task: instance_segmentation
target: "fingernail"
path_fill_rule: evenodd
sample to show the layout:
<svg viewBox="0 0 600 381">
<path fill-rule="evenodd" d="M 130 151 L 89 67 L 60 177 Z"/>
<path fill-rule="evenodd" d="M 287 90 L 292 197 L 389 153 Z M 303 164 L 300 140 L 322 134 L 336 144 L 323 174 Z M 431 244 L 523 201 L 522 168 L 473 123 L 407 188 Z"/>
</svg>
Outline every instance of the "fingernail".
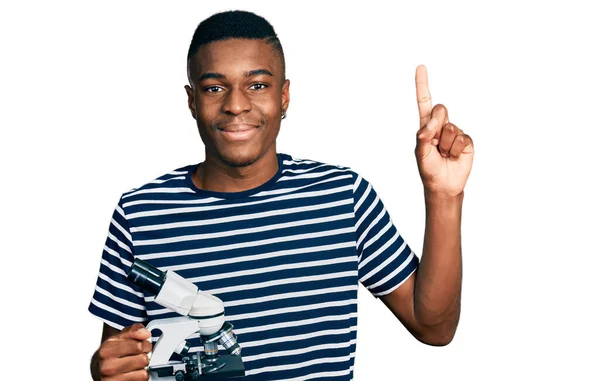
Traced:
<svg viewBox="0 0 600 381">
<path fill-rule="evenodd" d="M 147 329 L 143 328 L 142 328 L 138 330 L 137 333 L 141 334 L 145 334 L 149 332 Z"/>
<path fill-rule="evenodd" d="M 427 129 L 431 130 L 435 130 L 437 128 L 438 124 L 438 123 L 437 119 L 433 118 L 426 124 Z"/>
</svg>

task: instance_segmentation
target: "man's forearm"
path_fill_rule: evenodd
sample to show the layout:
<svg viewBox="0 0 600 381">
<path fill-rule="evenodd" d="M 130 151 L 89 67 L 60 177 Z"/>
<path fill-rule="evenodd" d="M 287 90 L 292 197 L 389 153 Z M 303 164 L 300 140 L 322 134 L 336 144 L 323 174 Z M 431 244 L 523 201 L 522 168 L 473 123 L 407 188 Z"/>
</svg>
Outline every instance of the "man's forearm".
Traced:
<svg viewBox="0 0 600 381">
<path fill-rule="evenodd" d="M 441 344 L 448 344 L 454 335 L 459 320 L 462 277 L 461 232 L 461 222 L 462 206 L 464 193 L 453 197 L 426 193 L 425 197 L 426 205 L 426 225 L 423 251 L 416 279 L 414 299 L 415 319 Z"/>
</svg>

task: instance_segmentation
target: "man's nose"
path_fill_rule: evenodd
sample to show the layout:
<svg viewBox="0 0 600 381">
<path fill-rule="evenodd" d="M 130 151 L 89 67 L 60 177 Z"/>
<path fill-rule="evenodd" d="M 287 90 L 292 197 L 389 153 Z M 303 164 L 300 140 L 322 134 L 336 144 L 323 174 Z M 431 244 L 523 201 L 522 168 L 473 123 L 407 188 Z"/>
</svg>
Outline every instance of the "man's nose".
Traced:
<svg viewBox="0 0 600 381">
<path fill-rule="evenodd" d="M 252 104 L 248 98 L 247 94 L 241 89 L 231 89 L 227 95 L 224 102 L 223 107 L 223 112 L 235 115 L 238 115 L 244 112 L 252 110 Z"/>
</svg>

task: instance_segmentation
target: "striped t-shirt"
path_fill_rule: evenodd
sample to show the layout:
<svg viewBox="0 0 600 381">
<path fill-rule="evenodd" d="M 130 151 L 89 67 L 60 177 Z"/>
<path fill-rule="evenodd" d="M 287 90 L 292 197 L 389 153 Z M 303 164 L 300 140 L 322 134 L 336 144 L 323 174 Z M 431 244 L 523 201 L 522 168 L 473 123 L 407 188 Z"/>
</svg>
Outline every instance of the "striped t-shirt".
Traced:
<svg viewBox="0 0 600 381">
<path fill-rule="evenodd" d="M 139 258 L 164 271 L 171 269 L 222 300 L 225 306 L 225 318 L 232 323 L 239 343 L 246 372 L 245 380 L 351 380 L 353 376 L 357 319 L 357 295 L 359 281 L 376 297 L 391 293 L 418 267 L 418 259 L 401 237 L 372 186 L 349 168 L 293 158 L 285 154 L 278 154 L 279 168 L 276 176 L 255 189 L 234 193 L 221 193 L 198 189 L 190 178 L 198 164 L 183 167 L 162 176 L 141 187 L 124 193 L 115 209 L 102 255 L 99 275 L 89 311 L 111 326 L 120 329 L 135 323 L 179 315 L 153 302 L 153 296 L 127 281 L 126 274 L 134 258 Z M 189 340 L 193 351 L 201 349 L 198 337 Z"/>
</svg>

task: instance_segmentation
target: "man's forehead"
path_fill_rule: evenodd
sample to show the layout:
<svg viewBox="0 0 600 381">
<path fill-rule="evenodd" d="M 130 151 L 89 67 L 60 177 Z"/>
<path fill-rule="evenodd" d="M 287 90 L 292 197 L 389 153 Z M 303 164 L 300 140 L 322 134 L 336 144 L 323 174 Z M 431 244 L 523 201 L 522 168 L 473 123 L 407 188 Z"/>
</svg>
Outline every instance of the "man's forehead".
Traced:
<svg viewBox="0 0 600 381">
<path fill-rule="evenodd" d="M 251 70 L 259 66 L 274 70 L 278 60 L 277 55 L 272 47 L 266 41 L 259 39 L 226 39 L 228 40 L 215 41 L 201 46 L 194 58 L 196 70 L 205 71 L 216 71 L 228 69 Z M 244 65 L 249 65 L 247 69 L 240 68 Z"/>
</svg>

